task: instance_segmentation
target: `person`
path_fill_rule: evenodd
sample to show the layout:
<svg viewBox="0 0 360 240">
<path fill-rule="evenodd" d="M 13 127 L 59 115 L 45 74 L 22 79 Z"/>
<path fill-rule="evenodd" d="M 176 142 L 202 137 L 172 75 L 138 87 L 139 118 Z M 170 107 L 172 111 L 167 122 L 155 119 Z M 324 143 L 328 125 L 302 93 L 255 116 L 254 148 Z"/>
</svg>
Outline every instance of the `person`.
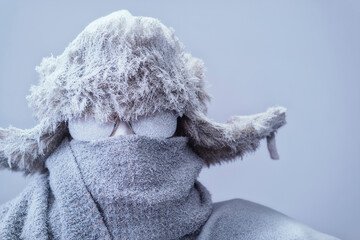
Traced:
<svg viewBox="0 0 360 240">
<path fill-rule="evenodd" d="M 275 132 L 286 123 L 285 116 L 286 109 L 282 107 L 273 107 L 260 114 L 233 117 L 226 123 L 216 123 L 206 117 L 206 106 L 209 96 L 205 91 L 204 68 L 202 61 L 185 52 L 183 46 L 174 34 L 174 30 L 165 26 L 157 19 L 146 17 L 136 17 L 123 10 L 98 19 L 88 25 L 65 50 L 59 57 L 44 58 L 37 70 L 41 76 L 39 85 L 31 87 L 31 93 L 27 98 L 40 123 L 32 129 L 21 130 L 16 128 L 0 129 L 0 167 L 34 175 L 33 180 L 18 197 L 0 207 L 0 239 L 247 239 L 336 239 L 318 232 L 280 213 L 258 204 L 239 199 L 213 203 L 209 192 L 197 179 L 202 168 L 234 159 L 256 150 L 261 140 L 266 139 L 271 158 L 278 159 L 275 141 Z"/>
</svg>

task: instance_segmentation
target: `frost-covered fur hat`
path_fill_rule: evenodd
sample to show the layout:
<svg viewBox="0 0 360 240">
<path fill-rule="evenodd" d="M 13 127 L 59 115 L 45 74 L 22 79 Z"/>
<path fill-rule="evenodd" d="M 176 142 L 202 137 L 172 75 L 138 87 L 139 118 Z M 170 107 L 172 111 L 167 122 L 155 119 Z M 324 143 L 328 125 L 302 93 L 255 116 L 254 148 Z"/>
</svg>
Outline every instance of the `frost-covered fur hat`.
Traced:
<svg viewBox="0 0 360 240">
<path fill-rule="evenodd" d="M 44 163 L 48 155 L 57 147 L 64 137 L 68 135 L 67 122 L 75 118 L 90 116 L 101 122 L 106 121 L 115 113 L 124 121 L 136 120 L 138 117 L 151 115 L 163 111 L 173 111 L 179 115 L 177 134 L 188 136 L 190 145 L 209 165 L 224 160 L 232 159 L 256 148 L 260 139 L 268 137 L 285 123 L 285 109 L 280 107 L 269 109 L 266 113 L 245 117 L 236 117 L 226 124 L 214 123 L 206 117 L 206 102 L 210 99 L 205 90 L 204 65 L 202 61 L 185 52 L 183 46 L 174 34 L 174 30 L 165 26 L 158 20 L 153 18 L 132 16 L 128 11 L 118 11 L 98 19 L 88 25 L 69 45 L 60 56 L 44 58 L 40 65 L 36 69 L 40 75 L 40 84 L 31 88 L 31 93 L 27 98 L 40 124 L 32 129 L 24 130 L 11 127 L 7 129 L 0 129 L 0 168 L 9 168 L 30 173 L 44 170 Z"/>
</svg>

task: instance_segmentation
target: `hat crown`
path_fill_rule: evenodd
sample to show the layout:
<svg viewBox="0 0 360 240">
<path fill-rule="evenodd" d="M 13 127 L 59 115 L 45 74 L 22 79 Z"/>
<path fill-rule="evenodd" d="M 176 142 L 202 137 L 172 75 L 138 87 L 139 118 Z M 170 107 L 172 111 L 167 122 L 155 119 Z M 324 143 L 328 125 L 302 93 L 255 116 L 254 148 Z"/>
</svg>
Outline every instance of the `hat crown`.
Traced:
<svg viewBox="0 0 360 240">
<path fill-rule="evenodd" d="M 28 97 L 29 105 L 34 109 L 36 118 L 55 124 L 85 115 L 91 115 L 100 121 L 106 121 L 113 113 L 117 113 L 122 120 L 129 120 L 161 111 L 174 111 L 180 115 L 190 111 L 206 111 L 205 101 L 209 98 L 204 89 L 203 73 L 204 69 L 202 61 L 185 52 L 182 44 L 174 34 L 174 30 L 163 25 L 159 20 L 148 17 L 134 17 L 127 10 L 121 10 L 96 20 L 89 24 L 69 45 L 60 56 L 45 58 L 36 69 L 40 75 L 40 85 L 31 87 L 31 93 Z"/>
</svg>

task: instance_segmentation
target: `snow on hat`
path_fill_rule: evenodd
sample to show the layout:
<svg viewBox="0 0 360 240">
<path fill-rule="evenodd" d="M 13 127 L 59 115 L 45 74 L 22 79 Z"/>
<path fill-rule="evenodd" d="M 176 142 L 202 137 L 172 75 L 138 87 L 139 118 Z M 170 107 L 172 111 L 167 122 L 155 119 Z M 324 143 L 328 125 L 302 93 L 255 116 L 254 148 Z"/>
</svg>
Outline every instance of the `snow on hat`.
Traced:
<svg viewBox="0 0 360 240">
<path fill-rule="evenodd" d="M 59 57 L 46 57 L 36 69 L 40 76 L 39 85 L 31 87 L 31 93 L 27 98 L 31 107 L 40 123 L 35 128 L 23 130 L 11 127 L 7 129 L 0 129 L 0 168 L 10 168 L 15 171 L 30 173 L 45 171 L 45 160 L 68 134 L 67 122 L 72 119 L 89 116 L 100 122 L 107 121 L 116 113 L 122 121 L 136 120 L 138 117 L 151 115 L 163 111 L 173 111 L 180 116 L 178 133 L 188 137 L 190 146 L 209 165 L 233 159 L 257 148 L 261 139 L 268 137 L 272 158 L 277 158 L 274 143 L 274 132 L 285 123 L 285 108 L 280 107 L 270 108 L 266 113 L 249 116 L 235 117 L 226 124 L 215 123 L 206 117 L 206 103 L 210 98 L 205 90 L 204 65 L 202 61 L 185 52 L 182 44 L 174 34 L 174 30 L 165 26 L 158 20 L 153 18 L 132 16 L 128 11 L 122 10 L 98 19 L 88 25 L 69 45 Z"/>
</svg>

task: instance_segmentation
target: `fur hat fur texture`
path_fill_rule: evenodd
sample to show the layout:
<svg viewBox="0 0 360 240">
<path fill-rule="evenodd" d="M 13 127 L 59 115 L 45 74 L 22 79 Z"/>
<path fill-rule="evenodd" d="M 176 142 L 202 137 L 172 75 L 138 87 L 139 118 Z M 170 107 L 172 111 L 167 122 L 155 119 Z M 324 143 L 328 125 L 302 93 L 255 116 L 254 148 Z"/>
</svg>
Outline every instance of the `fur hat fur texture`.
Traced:
<svg viewBox="0 0 360 240">
<path fill-rule="evenodd" d="M 261 139 L 269 137 L 280 127 L 285 124 L 285 108 L 280 107 L 270 108 L 266 113 L 243 117 L 235 117 L 225 124 L 215 123 L 206 117 L 206 103 L 210 99 L 205 89 L 206 85 L 204 78 L 204 65 L 202 61 L 185 52 L 182 44 L 174 34 L 174 30 L 165 26 L 158 20 L 153 18 L 132 16 L 128 11 L 122 10 L 96 20 L 88 25 L 69 45 L 59 57 L 46 57 L 36 69 L 40 76 L 40 84 L 31 87 L 31 93 L 27 98 L 40 124 L 32 129 L 24 130 L 14 128 L 0 129 L 0 168 L 10 168 L 15 171 L 23 171 L 27 173 L 40 172 L 45 170 L 44 164 L 47 157 L 60 143 L 64 137 L 68 135 L 67 122 L 74 118 L 91 116 L 98 121 L 107 121 L 115 113 L 124 121 L 135 120 L 139 117 L 146 116 L 162 111 L 173 111 L 179 115 L 178 134 L 189 137 L 189 143 L 194 151 L 209 165 L 236 158 L 256 149 Z"/>
</svg>

